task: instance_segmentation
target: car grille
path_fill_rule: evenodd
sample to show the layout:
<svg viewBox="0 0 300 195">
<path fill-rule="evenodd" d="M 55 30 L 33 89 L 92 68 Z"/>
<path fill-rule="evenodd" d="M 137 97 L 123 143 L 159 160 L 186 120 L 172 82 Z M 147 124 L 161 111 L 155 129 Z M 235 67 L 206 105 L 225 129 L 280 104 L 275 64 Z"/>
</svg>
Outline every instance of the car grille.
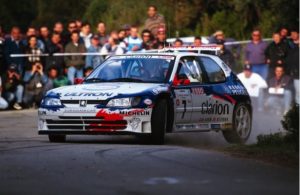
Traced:
<svg viewBox="0 0 300 195">
<path fill-rule="evenodd" d="M 60 116 L 58 120 L 47 119 L 46 122 L 49 130 L 76 130 L 99 131 L 109 131 L 122 130 L 126 129 L 127 125 L 127 121 L 125 120 L 105 120 L 101 117 L 86 117 L 82 116 L 76 117 L 71 116 L 73 117 Z"/>
</svg>

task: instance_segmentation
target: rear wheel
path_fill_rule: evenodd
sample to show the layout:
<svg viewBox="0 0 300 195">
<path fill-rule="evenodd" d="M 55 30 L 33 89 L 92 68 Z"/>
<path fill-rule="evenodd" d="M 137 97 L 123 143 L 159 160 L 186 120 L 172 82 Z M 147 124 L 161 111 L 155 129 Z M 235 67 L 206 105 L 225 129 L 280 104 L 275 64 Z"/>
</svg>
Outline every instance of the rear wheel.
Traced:
<svg viewBox="0 0 300 195">
<path fill-rule="evenodd" d="M 223 131 L 224 138 L 225 138 L 227 142 L 232 143 L 245 143 L 249 137 L 251 132 L 251 128 L 252 122 L 251 113 L 249 107 L 244 104 L 238 104 L 235 108 L 233 114 L 233 122 L 232 120 L 233 129 L 231 130 Z"/>
<path fill-rule="evenodd" d="M 65 142 L 66 140 L 66 135 L 54 135 L 56 134 L 52 135 L 54 134 L 50 135 L 52 134 L 48 135 L 49 141 L 52 142 Z"/>
<path fill-rule="evenodd" d="M 165 137 L 165 133 L 167 129 L 168 123 L 168 107 L 167 100 L 162 99 L 164 100 L 159 100 L 156 104 L 153 110 L 151 118 L 151 143 L 156 144 L 164 144 Z"/>
</svg>

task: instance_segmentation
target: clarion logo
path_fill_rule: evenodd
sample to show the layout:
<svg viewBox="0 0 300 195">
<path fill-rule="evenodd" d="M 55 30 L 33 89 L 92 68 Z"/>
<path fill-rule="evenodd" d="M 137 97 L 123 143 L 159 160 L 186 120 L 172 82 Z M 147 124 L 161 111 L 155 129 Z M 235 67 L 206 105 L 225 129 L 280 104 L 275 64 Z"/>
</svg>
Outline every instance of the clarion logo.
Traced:
<svg viewBox="0 0 300 195">
<path fill-rule="evenodd" d="M 207 101 L 203 103 L 202 102 L 202 106 L 201 113 L 204 114 L 214 114 L 216 115 L 229 114 L 229 105 L 227 104 L 222 104 L 217 101 L 214 103 L 210 103 Z"/>
</svg>

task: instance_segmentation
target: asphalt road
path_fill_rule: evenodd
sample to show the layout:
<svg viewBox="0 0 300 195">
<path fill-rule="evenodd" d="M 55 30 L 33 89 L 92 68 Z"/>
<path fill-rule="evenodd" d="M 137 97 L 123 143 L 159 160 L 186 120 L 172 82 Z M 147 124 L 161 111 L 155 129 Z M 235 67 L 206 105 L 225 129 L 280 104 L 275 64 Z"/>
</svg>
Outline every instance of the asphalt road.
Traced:
<svg viewBox="0 0 300 195">
<path fill-rule="evenodd" d="M 0 195 L 19 194 L 102 194 L 106 195 L 113 194 L 131 194 L 135 195 L 144 194 L 187 194 L 191 195 L 196 194 L 244 194 L 255 195 L 260 194 L 267 195 L 298 194 L 299 183 L 297 170 L 272 165 L 247 159 L 236 158 L 214 151 L 214 148 L 227 146 L 220 132 L 177 134 L 168 135 L 166 145 L 162 146 L 143 145 L 136 138 L 129 136 L 69 136 L 67 143 L 49 143 L 46 136 L 37 135 L 36 121 L 37 111 L 33 110 L 26 110 L 21 112 L 11 111 L 0 112 Z M 257 134 L 280 131 L 279 117 L 263 114 L 255 114 L 253 130 L 249 143 L 254 142 Z"/>
</svg>

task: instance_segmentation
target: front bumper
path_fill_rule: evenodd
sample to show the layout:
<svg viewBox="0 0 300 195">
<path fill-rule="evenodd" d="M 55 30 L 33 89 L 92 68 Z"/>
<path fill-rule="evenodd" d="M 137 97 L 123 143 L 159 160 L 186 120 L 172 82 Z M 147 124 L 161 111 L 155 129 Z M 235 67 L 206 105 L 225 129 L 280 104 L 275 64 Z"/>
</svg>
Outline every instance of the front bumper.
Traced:
<svg viewBox="0 0 300 195">
<path fill-rule="evenodd" d="M 39 108 L 38 113 L 38 126 L 39 134 L 121 134 L 144 133 L 151 133 L 151 120 L 152 108 L 148 108 L 126 109 L 115 109 L 103 108 L 99 109 L 93 108 L 61 108 L 56 110 L 52 110 L 47 108 Z"/>
</svg>

